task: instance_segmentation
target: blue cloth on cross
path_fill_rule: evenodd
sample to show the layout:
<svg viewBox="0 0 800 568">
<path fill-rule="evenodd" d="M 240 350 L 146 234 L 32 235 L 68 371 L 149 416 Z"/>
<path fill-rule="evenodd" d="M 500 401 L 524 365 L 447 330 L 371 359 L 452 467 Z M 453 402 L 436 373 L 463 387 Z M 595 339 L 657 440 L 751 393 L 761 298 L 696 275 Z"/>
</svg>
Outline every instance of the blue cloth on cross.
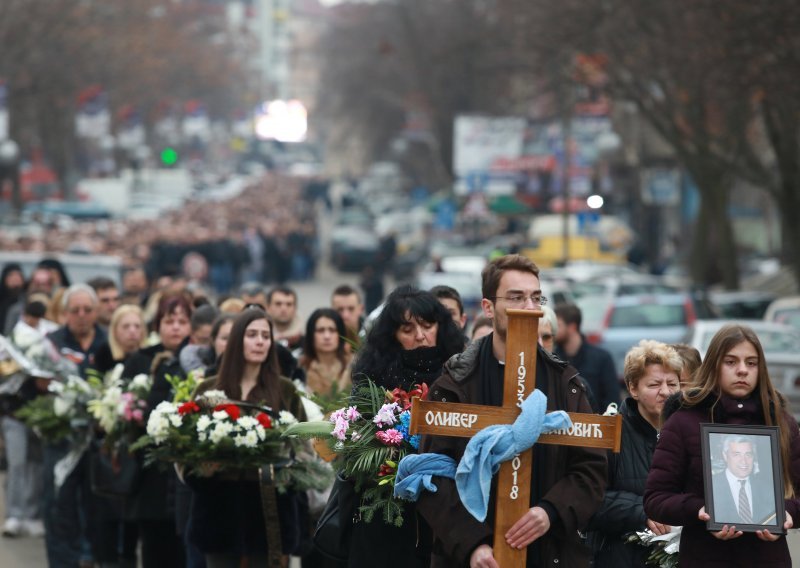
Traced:
<svg viewBox="0 0 800 568">
<path fill-rule="evenodd" d="M 521 413 L 512 425 L 492 425 L 478 432 L 468 443 L 465 451 L 453 475 L 455 460 L 439 454 L 415 454 L 404 457 L 399 464 L 394 493 L 396 497 L 416 501 L 422 488 L 435 492 L 436 487 L 431 478 L 434 474 L 455 479 L 460 498 L 466 509 L 478 520 L 483 522 L 486 517 L 493 475 L 498 471 L 501 463 L 532 447 L 542 433 L 571 428 L 572 422 L 565 411 L 546 412 L 547 398 L 541 391 L 536 390 L 522 402 Z"/>
</svg>

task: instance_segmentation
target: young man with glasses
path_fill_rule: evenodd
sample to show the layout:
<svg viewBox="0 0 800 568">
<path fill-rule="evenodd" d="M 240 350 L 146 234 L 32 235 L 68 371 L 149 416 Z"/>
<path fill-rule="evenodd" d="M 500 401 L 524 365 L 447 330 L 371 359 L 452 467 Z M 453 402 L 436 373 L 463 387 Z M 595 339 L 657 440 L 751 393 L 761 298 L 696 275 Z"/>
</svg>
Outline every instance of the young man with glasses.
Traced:
<svg viewBox="0 0 800 568">
<path fill-rule="evenodd" d="M 505 535 L 511 546 L 528 548 L 528 566 L 550 566 L 560 562 L 565 566 L 589 566 L 589 552 L 582 544 L 578 534 L 602 503 L 607 473 L 605 451 L 576 447 L 536 445 L 534 451 L 530 508 Z M 464 352 L 453 357 L 445 364 L 444 373 L 430 388 L 430 400 L 502 406 L 504 365 L 508 325 L 507 308 L 537 310 L 546 300 L 541 291 L 538 266 L 522 255 L 506 255 L 490 262 L 482 272 L 482 312 L 492 320 L 494 332 L 468 345 Z M 497 568 L 492 549 L 494 502 L 489 505 L 490 514 L 485 522 L 479 522 L 463 507 L 453 479 L 436 477 L 437 492 L 422 492 L 417 509 L 433 528 L 435 539 L 432 566 L 453 565 Z M 583 383 L 575 369 L 558 360 L 540 347 L 537 354 L 536 387 L 546 395 L 548 411 L 592 412 Z M 459 461 L 469 439 L 440 436 L 424 436 L 419 451 L 445 454 Z"/>
</svg>

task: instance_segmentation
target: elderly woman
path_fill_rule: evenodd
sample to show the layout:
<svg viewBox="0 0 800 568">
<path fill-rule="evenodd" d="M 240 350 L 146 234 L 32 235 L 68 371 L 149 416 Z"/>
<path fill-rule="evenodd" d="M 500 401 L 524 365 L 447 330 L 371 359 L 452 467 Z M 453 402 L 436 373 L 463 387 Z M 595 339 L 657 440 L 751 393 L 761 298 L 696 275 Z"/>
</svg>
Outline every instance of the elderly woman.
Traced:
<svg viewBox="0 0 800 568">
<path fill-rule="evenodd" d="M 683 364 L 679 355 L 670 346 L 651 340 L 643 340 L 626 354 L 624 366 L 624 376 L 629 395 L 618 410 L 624 420 L 620 454 L 608 453 L 609 483 L 602 506 L 590 522 L 591 538 L 595 552 L 595 568 L 644 567 L 649 550 L 639 544 L 626 542 L 626 535 L 649 528 L 659 535 L 669 532 L 669 527 L 648 518 L 644 511 L 643 500 L 645 485 L 661 425 L 661 415 L 666 399 L 680 389 L 679 378 Z"/>
<path fill-rule="evenodd" d="M 540 345 L 549 352 L 553 353 L 555 346 L 555 338 L 558 328 L 557 317 L 553 309 L 545 305 L 539 307 L 544 314 L 539 323 L 538 332 Z"/>
</svg>

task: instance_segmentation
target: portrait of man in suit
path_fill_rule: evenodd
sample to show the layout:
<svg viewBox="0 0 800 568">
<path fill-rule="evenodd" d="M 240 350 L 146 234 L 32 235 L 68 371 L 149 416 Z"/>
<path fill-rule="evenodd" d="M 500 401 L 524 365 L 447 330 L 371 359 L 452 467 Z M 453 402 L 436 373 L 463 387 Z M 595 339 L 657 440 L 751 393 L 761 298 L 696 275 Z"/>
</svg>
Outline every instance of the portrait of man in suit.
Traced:
<svg viewBox="0 0 800 568">
<path fill-rule="evenodd" d="M 725 464 L 725 469 L 712 475 L 714 521 L 734 525 L 752 524 L 761 525 L 775 525 L 777 521 L 775 515 L 776 510 L 771 463 L 766 467 L 759 467 L 757 443 L 754 436 L 736 435 L 721 435 L 723 439 L 722 446 L 722 458 Z"/>
</svg>

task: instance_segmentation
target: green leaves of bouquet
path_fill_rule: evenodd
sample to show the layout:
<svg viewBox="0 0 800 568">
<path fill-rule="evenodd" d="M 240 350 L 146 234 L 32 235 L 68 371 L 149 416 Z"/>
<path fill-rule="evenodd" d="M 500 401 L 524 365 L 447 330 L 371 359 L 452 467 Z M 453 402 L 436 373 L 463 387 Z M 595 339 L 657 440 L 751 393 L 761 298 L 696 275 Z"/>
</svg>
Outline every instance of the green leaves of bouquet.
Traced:
<svg viewBox="0 0 800 568">
<path fill-rule="evenodd" d="M 361 497 L 359 511 L 364 521 L 371 522 L 377 513 L 388 524 L 401 526 L 403 522 L 403 502 L 393 497 L 394 481 L 398 463 L 407 453 L 417 451 L 420 436 L 411 436 L 409 432 L 411 398 L 427 396 L 427 385 L 417 386 L 409 392 L 398 389 L 387 391 L 367 379 L 355 389 L 350 399 L 350 406 L 341 408 L 332 413 L 328 420 L 292 425 L 283 435 L 304 438 L 318 438 L 326 441 L 336 456 L 333 465 L 338 474 L 353 482 Z"/>
</svg>

